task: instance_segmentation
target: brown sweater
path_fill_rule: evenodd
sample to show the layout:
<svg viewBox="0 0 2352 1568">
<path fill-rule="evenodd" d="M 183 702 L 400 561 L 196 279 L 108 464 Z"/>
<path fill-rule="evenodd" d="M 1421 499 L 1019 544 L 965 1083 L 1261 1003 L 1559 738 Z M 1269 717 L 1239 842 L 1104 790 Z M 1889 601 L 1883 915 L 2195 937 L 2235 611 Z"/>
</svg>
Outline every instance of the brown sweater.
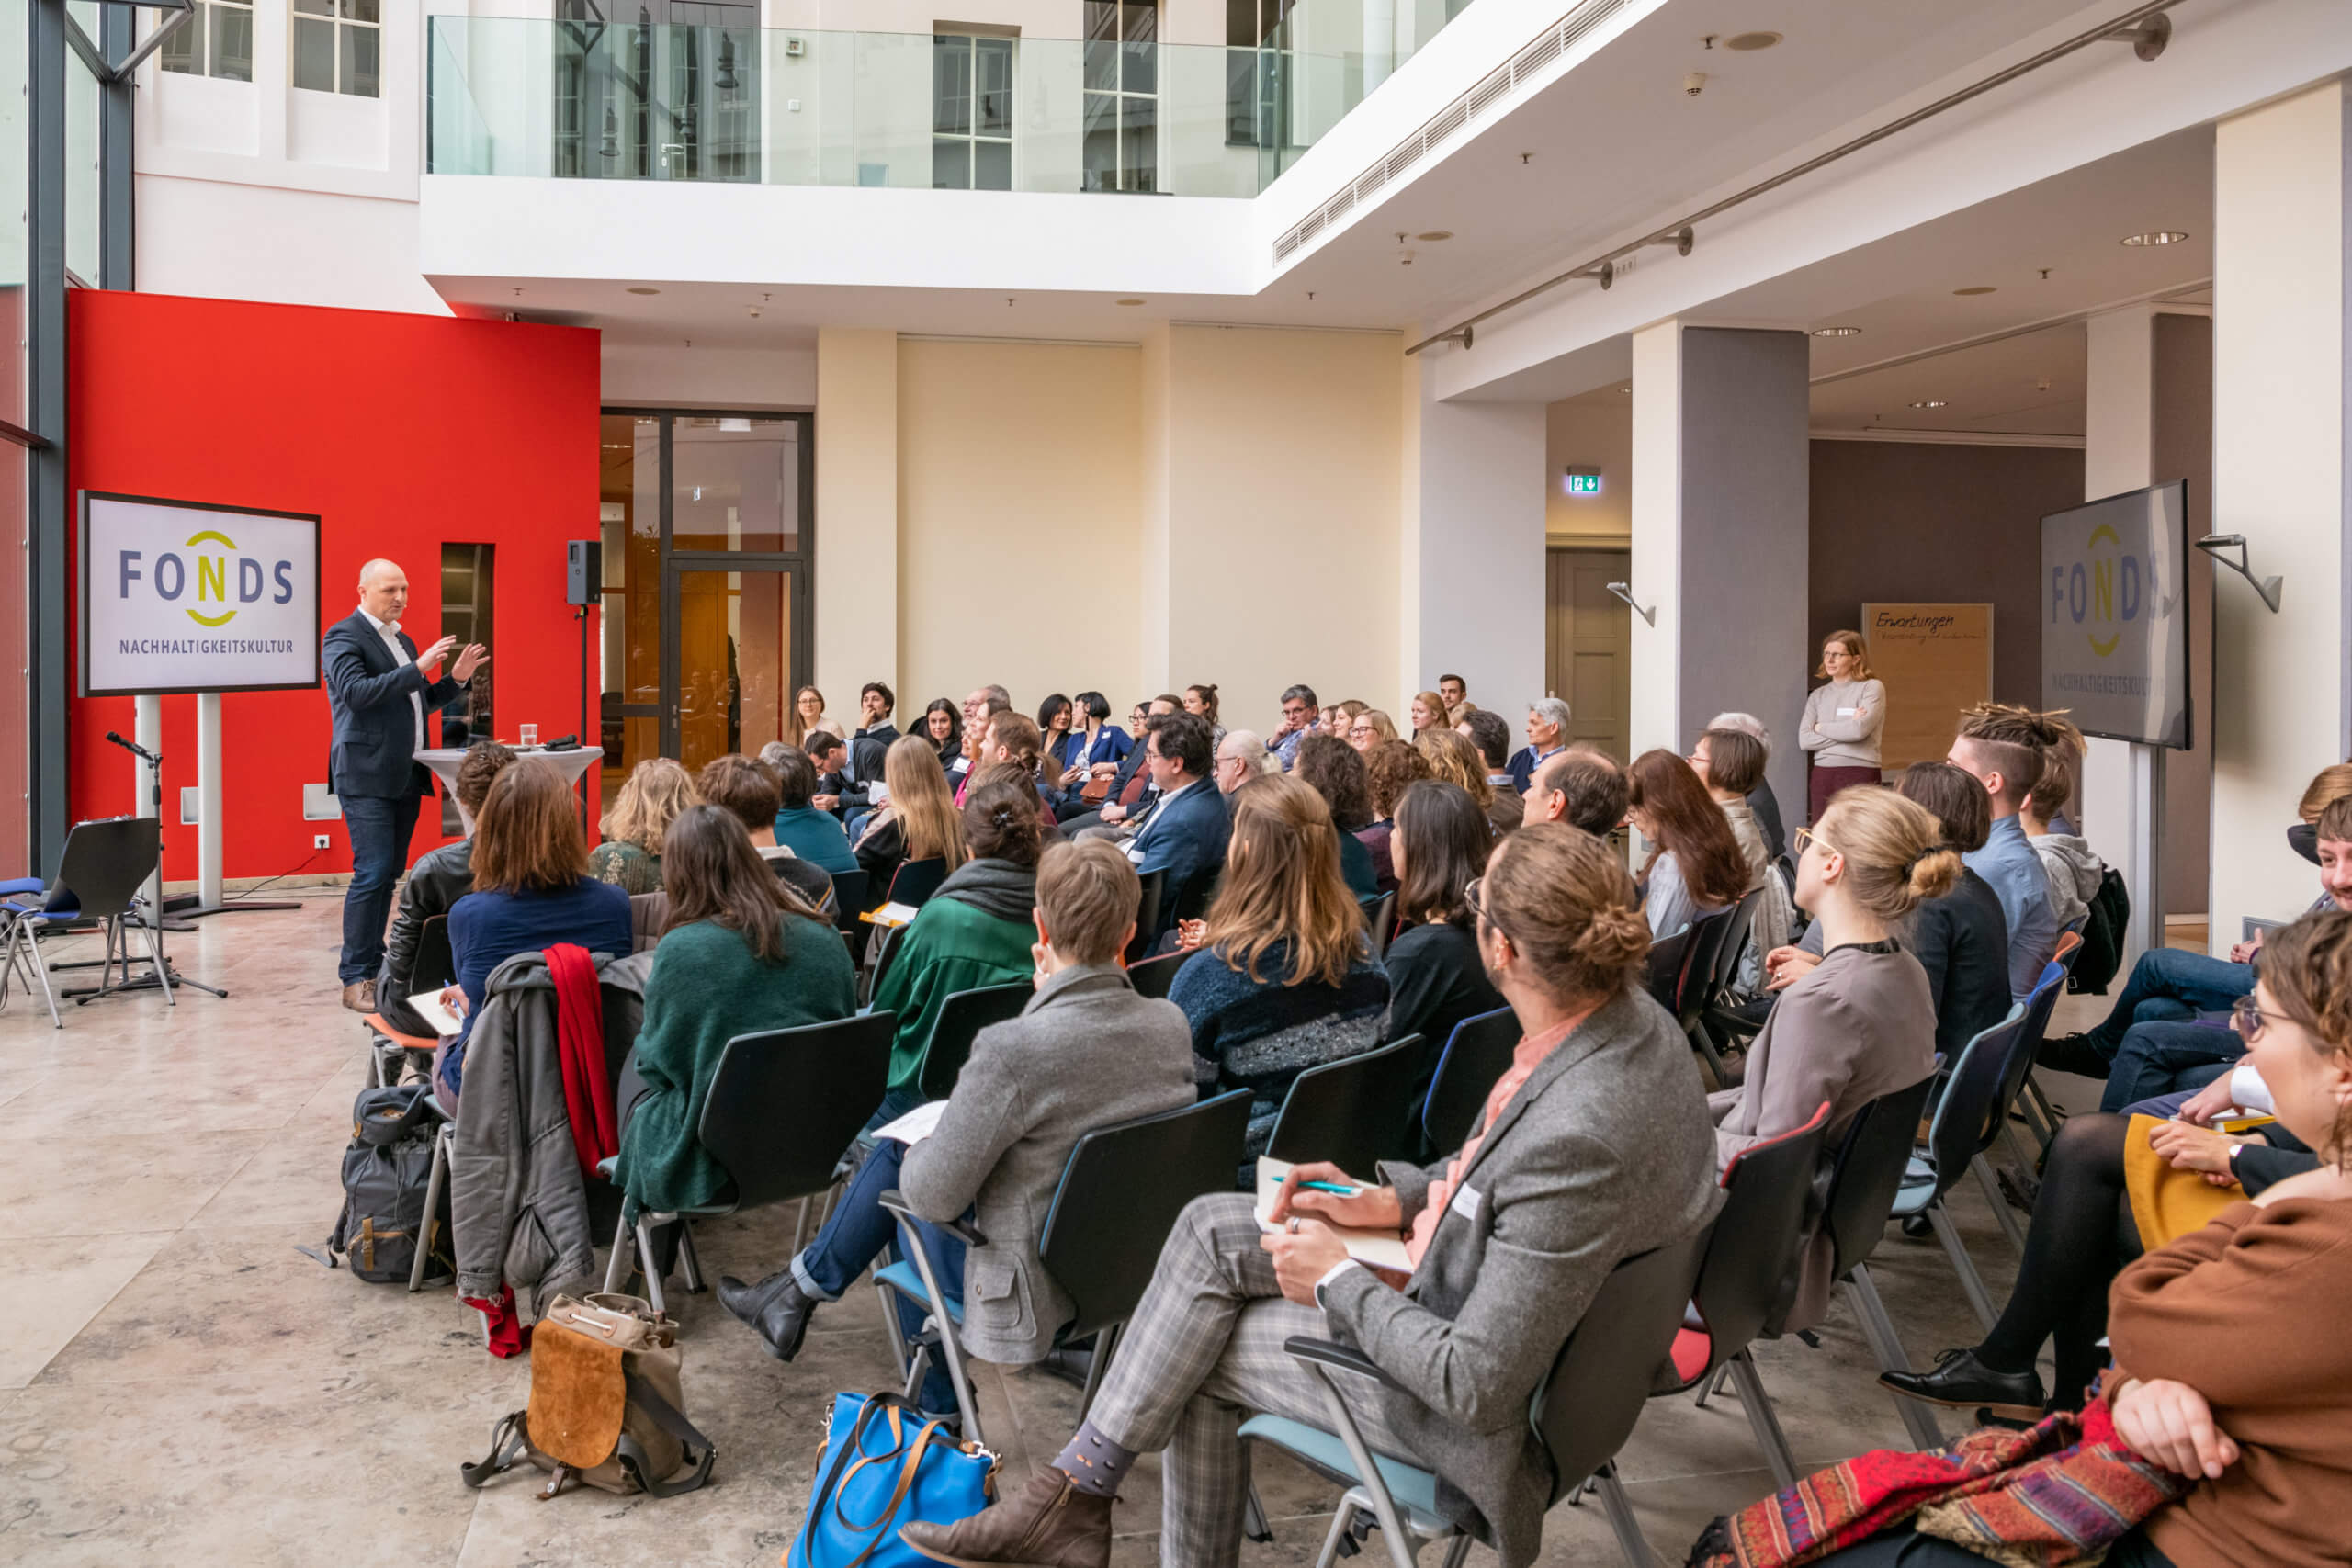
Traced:
<svg viewBox="0 0 2352 1568">
<path fill-rule="evenodd" d="M 2257 1562 L 2274 1568 L 2319 1568 L 2352 1560 L 2352 1347 L 2343 1311 L 2352 1296 L 2352 1200 L 2294 1198 L 2260 1208 L 2245 1202 L 2129 1267 L 2112 1285 L 2109 1332 L 2117 1366 L 2134 1378 L 2179 1380 L 2206 1396 L 2218 1426 L 2237 1442 L 2242 1457 L 2217 1481 L 2202 1481 L 2148 1521 L 2147 1538 L 2179 1568 L 2233 1568 Z"/>
</svg>

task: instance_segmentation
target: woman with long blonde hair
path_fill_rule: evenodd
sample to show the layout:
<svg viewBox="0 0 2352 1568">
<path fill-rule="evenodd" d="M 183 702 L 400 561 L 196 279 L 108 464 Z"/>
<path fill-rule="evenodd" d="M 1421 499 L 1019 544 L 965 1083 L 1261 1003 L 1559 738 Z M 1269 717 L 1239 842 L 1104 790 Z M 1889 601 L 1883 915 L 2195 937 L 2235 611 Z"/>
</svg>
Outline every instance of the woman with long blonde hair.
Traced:
<svg viewBox="0 0 2352 1568">
<path fill-rule="evenodd" d="M 662 889 L 662 855 L 665 836 L 672 822 L 691 807 L 703 803 L 692 775 L 674 759 L 654 757 L 638 762 L 599 825 L 605 841 L 589 857 L 589 874 L 632 895 Z"/>
<path fill-rule="evenodd" d="M 1435 691 L 1422 691 L 1413 695 L 1408 705 L 1408 716 L 1411 731 L 1409 739 L 1418 740 L 1420 736 L 1434 729 L 1442 729 L 1450 727 L 1449 710 L 1442 696 Z"/>
<path fill-rule="evenodd" d="M 903 736 L 886 751 L 884 773 L 889 799 L 871 816 L 854 851 L 876 891 L 885 891 L 900 863 L 941 858 L 952 873 L 966 858 L 962 820 L 940 762 L 937 747 L 926 734 Z"/>
<path fill-rule="evenodd" d="M 1262 1153 L 1289 1082 L 1306 1067 L 1360 1054 L 1375 1045 L 1390 992 L 1385 974 L 1371 956 L 1362 913 L 1341 875 L 1338 833 L 1324 798 L 1314 787 L 1285 773 L 1246 782 L 1231 795 L 1232 835 L 1222 878 L 1196 950 L 1173 979 L 1168 995 L 1190 1021 L 1199 1071 L 1214 1071 L 1217 1091 L 1246 1087 L 1254 1094 L 1247 1153 Z"/>
<path fill-rule="evenodd" d="M 1472 742 L 1457 731 L 1442 726 L 1422 730 L 1413 743 L 1430 769 L 1430 776 L 1459 785 L 1472 797 L 1482 813 L 1492 813 L 1494 793 L 1485 761 Z"/>
</svg>

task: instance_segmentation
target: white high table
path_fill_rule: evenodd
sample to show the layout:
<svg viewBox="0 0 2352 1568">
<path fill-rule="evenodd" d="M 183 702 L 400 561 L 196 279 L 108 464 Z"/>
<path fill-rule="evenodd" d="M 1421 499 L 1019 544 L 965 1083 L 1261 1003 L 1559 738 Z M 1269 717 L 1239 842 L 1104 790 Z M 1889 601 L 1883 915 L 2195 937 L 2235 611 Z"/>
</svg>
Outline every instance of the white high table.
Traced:
<svg viewBox="0 0 2352 1568">
<path fill-rule="evenodd" d="M 556 765 L 569 786 L 576 784 L 592 765 L 601 761 L 605 754 L 601 747 L 583 745 L 576 749 L 551 751 L 541 748 L 514 748 L 519 756 L 536 758 Z M 463 749 L 437 748 L 415 751 L 414 760 L 425 765 L 438 779 L 452 800 L 457 800 L 457 772 L 467 752 Z M 473 830 L 472 818 L 459 801 L 458 809 L 465 832 L 469 836 Z"/>
</svg>

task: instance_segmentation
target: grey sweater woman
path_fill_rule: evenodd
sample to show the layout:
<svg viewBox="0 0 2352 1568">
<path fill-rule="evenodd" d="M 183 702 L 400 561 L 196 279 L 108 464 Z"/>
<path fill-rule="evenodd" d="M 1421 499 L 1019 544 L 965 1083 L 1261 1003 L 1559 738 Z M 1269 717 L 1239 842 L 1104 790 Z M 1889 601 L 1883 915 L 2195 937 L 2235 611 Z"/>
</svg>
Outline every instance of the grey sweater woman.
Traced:
<svg viewBox="0 0 2352 1568">
<path fill-rule="evenodd" d="M 1800 748 L 1811 754 L 1815 767 L 1881 767 L 1879 739 L 1885 716 L 1885 693 L 1882 682 L 1874 679 L 1831 682 L 1814 690 L 1807 697 L 1799 733 Z"/>
</svg>

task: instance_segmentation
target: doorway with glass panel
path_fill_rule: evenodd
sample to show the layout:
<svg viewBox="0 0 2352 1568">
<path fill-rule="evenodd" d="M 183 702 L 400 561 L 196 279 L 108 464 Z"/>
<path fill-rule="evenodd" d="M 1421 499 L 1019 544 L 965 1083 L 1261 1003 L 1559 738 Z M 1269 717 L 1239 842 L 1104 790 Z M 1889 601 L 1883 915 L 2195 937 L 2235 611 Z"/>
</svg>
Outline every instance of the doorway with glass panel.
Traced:
<svg viewBox="0 0 2352 1568">
<path fill-rule="evenodd" d="M 785 737 L 792 696 L 812 668 L 808 609 L 813 547 L 812 415 L 608 409 L 602 419 L 600 527 L 603 541 L 602 735 L 607 802 L 638 761 L 654 755 L 676 758 L 691 771 L 729 751 L 755 755 L 762 745 Z"/>
</svg>

